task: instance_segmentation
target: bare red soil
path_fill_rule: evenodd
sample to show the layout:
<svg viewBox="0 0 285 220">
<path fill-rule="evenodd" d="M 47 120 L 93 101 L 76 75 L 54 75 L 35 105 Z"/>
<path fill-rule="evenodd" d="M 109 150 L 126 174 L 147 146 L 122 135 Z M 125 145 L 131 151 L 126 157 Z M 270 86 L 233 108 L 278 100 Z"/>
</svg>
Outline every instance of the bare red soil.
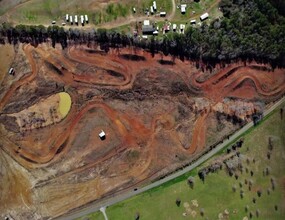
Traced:
<svg viewBox="0 0 285 220">
<path fill-rule="evenodd" d="M 202 153 L 208 145 L 214 143 L 238 128 L 239 124 L 232 123 L 230 118 L 234 115 L 241 120 L 248 120 L 254 111 L 262 111 L 262 105 L 280 98 L 285 93 L 285 69 L 272 70 L 268 65 L 253 63 L 237 63 L 228 65 L 224 68 L 215 68 L 213 72 L 202 72 L 191 63 L 177 60 L 173 65 L 171 57 L 164 57 L 165 62 L 161 62 L 161 55 L 153 56 L 144 51 L 135 49 L 125 49 L 113 50 L 107 54 L 97 49 L 91 49 L 83 46 L 71 47 L 67 50 L 54 49 L 42 44 L 36 48 L 29 45 L 22 45 L 23 55 L 29 62 L 31 71 L 24 74 L 16 70 L 20 67 L 14 66 L 19 78 L 10 85 L 11 76 L 6 76 L 2 83 L 0 110 L 1 151 L 5 158 L 10 158 L 12 164 L 21 164 L 21 169 L 14 167 L 20 174 L 10 179 L 19 178 L 27 173 L 31 176 L 29 193 L 24 194 L 27 210 L 18 212 L 17 217 L 32 217 L 34 212 L 43 217 L 55 217 L 95 200 L 114 194 L 159 177 L 190 161 L 194 157 Z M 71 110 L 65 119 L 59 123 L 42 128 L 21 132 L 8 114 L 18 112 L 37 102 L 41 99 L 62 90 L 70 94 L 72 102 Z M 9 213 L 8 207 L 1 206 L 8 197 L 3 197 L 0 201 L 0 212 Z M 106 140 L 102 141 L 97 137 L 102 128 L 106 133 Z M 224 115 L 223 119 L 216 120 L 217 112 Z M 0 180 L 0 185 L 7 184 Z M 15 195 L 15 200 L 19 200 Z"/>
</svg>

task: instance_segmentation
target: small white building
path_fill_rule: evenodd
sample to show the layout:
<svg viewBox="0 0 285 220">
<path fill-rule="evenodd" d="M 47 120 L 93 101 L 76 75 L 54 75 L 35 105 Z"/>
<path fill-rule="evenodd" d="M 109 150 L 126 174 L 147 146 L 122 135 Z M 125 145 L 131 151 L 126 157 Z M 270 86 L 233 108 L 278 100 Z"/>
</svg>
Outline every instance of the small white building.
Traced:
<svg viewBox="0 0 285 220">
<path fill-rule="evenodd" d="M 69 19 L 72 26 L 73 22 L 73 17 L 70 15 Z"/>
<path fill-rule="evenodd" d="M 106 135 L 104 131 L 102 129 L 101 132 L 99 134 L 100 139 L 103 140 L 106 138 Z"/>
<path fill-rule="evenodd" d="M 79 16 L 75 15 L 74 21 L 77 25 L 78 23 L 78 17 Z"/>
<path fill-rule="evenodd" d="M 176 32 L 177 27 L 176 23 L 175 25 L 174 23 L 172 28 L 174 32 L 175 30 Z"/>
<path fill-rule="evenodd" d="M 56 24 L 56 21 L 52 21 L 52 24 Z"/>
<path fill-rule="evenodd" d="M 150 25 L 150 20 L 144 20 L 143 23 L 143 25 Z"/>
<path fill-rule="evenodd" d="M 196 20 L 194 19 L 190 21 L 190 24 L 196 24 Z"/>
<path fill-rule="evenodd" d="M 88 25 L 89 19 L 88 21 L 88 17 L 89 16 L 85 15 L 85 21 Z"/>
<path fill-rule="evenodd" d="M 156 11 L 157 9 L 156 1 L 153 1 L 153 10 Z"/>
<path fill-rule="evenodd" d="M 142 35 L 143 40 L 144 39 L 148 39 L 148 36 L 146 35 Z"/>
<path fill-rule="evenodd" d="M 69 16 L 70 15 L 66 14 L 66 20 L 65 18 L 66 22 L 69 22 Z"/>
<path fill-rule="evenodd" d="M 209 16 L 209 14 L 207 13 L 202 14 L 200 17 L 201 22 L 202 21 L 206 20 Z"/>
<path fill-rule="evenodd" d="M 11 75 L 14 75 L 15 71 L 14 72 L 14 68 L 10 68 L 8 73 Z"/>
<path fill-rule="evenodd" d="M 62 26 L 65 26 L 67 24 L 64 22 L 62 22 Z"/>
<path fill-rule="evenodd" d="M 186 13 L 186 9 L 187 5 L 186 4 L 182 4 L 180 8 L 181 9 L 181 13 L 184 14 Z"/>
<path fill-rule="evenodd" d="M 82 26 L 84 25 L 84 17 L 85 16 L 81 15 L 80 18 Z"/>
<path fill-rule="evenodd" d="M 133 7 L 133 13 L 136 13 L 136 9 L 137 8 Z"/>
<path fill-rule="evenodd" d="M 160 12 L 160 17 L 165 17 L 166 16 L 166 12 Z"/>
</svg>

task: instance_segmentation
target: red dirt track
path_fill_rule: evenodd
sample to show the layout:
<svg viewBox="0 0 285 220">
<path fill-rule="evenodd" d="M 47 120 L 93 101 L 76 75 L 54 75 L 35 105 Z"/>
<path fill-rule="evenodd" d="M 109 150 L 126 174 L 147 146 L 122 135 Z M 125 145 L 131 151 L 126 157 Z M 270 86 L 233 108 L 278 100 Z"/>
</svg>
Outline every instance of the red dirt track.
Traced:
<svg viewBox="0 0 285 220">
<path fill-rule="evenodd" d="M 259 103 L 266 103 L 279 99 L 285 92 L 285 69 L 272 69 L 268 65 L 253 63 L 238 63 L 230 64 L 223 68 L 216 67 L 212 73 L 196 69 L 194 63 L 177 60 L 171 66 L 171 57 L 164 57 L 165 64 L 161 64 L 161 55 L 152 56 L 147 52 L 136 49 L 124 49 L 112 50 L 107 54 L 97 49 L 91 49 L 84 46 L 73 46 L 63 51 L 59 48 L 54 49 L 46 45 L 40 45 L 36 48 L 30 45 L 22 45 L 23 55 L 28 61 L 31 71 L 25 74 L 16 71 L 21 76 L 9 86 L 3 79 L 0 105 L 0 132 L 3 151 L 12 158 L 32 177 L 30 194 L 25 201 L 29 201 L 30 217 L 36 212 L 43 217 L 55 217 L 91 202 L 154 179 L 186 163 L 207 148 L 209 129 L 216 129 L 209 126 L 208 119 L 215 120 L 215 106 L 225 106 L 225 98 L 233 100 L 230 104 L 237 118 L 250 118 L 250 114 L 256 110 L 260 110 Z M 63 90 L 71 95 L 72 103 L 70 112 L 61 122 L 45 127 L 22 132 L 16 132 L 18 128 L 7 115 L 19 111 L 24 100 L 28 100 L 32 93 L 37 95 L 31 100 L 36 103 L 52 94 Z M 237 129 L 237 125 L 230 124 L 225 117 L 219 122 L 226 124 L 219 137 L 225 136 Z M 240 101 L 252 108 L 243 113 L 235 100 Z M 97 134 L 103 129 L 106 133 L 106 140 L 101 141 Z M 19 218 L 27 217 L 19 210 Z M 8 210 L 0 208 L 0 212 L 4 213 Z M 45 91 L 42 96 L 39 91 Z"/>
</svg>

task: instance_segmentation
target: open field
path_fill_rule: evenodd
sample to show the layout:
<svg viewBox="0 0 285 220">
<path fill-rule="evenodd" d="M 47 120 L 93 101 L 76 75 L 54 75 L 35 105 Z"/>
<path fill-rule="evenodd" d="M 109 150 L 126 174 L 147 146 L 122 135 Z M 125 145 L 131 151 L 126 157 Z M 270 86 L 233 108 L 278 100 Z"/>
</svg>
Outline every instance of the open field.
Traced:
<svg viewBox="0 0 285 220">
<path fill-rule="evenodd" d="M 64 22 L 65 14 L 67 13 L 72 15 L 85 14 L 89 15 L 90 23 L 97 25 L 99 24 L 113 21 L 119 18 L 127 18 L 135 16 L 145 16 L 145 9 L 150 7 L 152 5 L 152 1 L 148 0 L 136 0 L 138 1 L 126 0 L 121 1 L 115 0 L 107 0 L 93 1 L 89 0 L 85 1 L 81 1 L 72 0 L 70 1 L 64 0 L 60 2 L 56 0 L 44 0 L 14 1 L 2 0 L 0 4 L 1 11 L 0 12 L 2 16 L 1 20 L 15 23 L 28 24 L 50 24 L 52 20 L 58 21 L 58 23 Z M 171 11 L 172 5 L 171 0 L 157 0 L 158 9 L 163 10 L 169 13 Z M 137 12 L 133 14 L 133 7 L 135 7 Z"/>
<path fill-rule="evenodd" d="M 256 127 L 248 132 L 244 135 L 244 143 L 239 151 L 241 154 L 240 159 L 243 166 L 242 170 L 236 170 L 237 180 L 234 176 L 230 177 L 226 171 L 225 164 L 223 169 L 215 173 L 207 175 L 204 185 L 197 175 L 199 170 L 210 165 L 229 157 L 225 149 L 222 154 L 217 155 L 196 169 L 187 174 L 137 196 L 107 208 L 106 212 L 109 219 L 134 219 L 137 212 L 140 214 L 140 219 L 224 219 L 242 219 L 246 217 L 250 219 L 249 215 L 252 213 L 253 218 L 257 220 L 257 209 L 259 215 L 258 219 L 284 219 L 285 211 L 284 195 L 285 195 L 284 183 L 285 149 L 284 150 L 285 138 L 284 130 L 285 128 L 284 117 L 280 121 L 280 109 L 277 109 L 272 115 Z M 99 212 L 80 218 L 83 219 L 102 219 L 103 215 Z M 189 176 L 194 177 L 194 186 L 192 190 L 186 181 Z M 273 139 L 273 151 L 268 150 L 268 137 Z M 182 201 L 179 207 L 174 203 L 178 197 Z M 275 186 L 273 190 L 271 178 L 275 182 Z M 260 197 L 257 195 L 258 189 L 262 192 Z M 272 154 L 269 160 L 267 156 L 268 152 Z M 239 194 L 243 190 L 243 199 Z M 233 193 L 233 185 L 237 191 Z M 200 213 L 203 208 L 203 217 Z M 269 173 L 265 174 L 268 167 Z M 244 210 L 248 205 L 248 211 Z M 256 203 L 252 202 L 255 197 Z M 182 216 L 184 212 L 187 216 Z M 251 171 L 254 171 L 251 177 Z"/>
<path fill-rule="evenodd" d="M 58 45 L 54 49 L 47 44 L 41 44 L 36 47 L 26 44 L 19 44 L 11 64 L 15 70 L 15 76 L 6 74 L 1 83 L 0 103 L 1 163 L 10 163 L 1 170 L 0 188 L 4 189 L 0 201 L 0 209 L 1 217 L 7 214 L 22 219 L 30 219 L 61 216 L 69 211 L 95 201 L 115 195 L 149 183 L 193 160 L 214 144 L 220 141 L 251 119 L 252 115 L 263 111 L 267 104 L 283 96 L 285 92 L 285 69 L 271 69 L 267 64 L 247 63 L 235 63 L 217 67 L 211 71 L 197 69 L 195 63 L 177 60 L 157 54 L 153 57 L 148 52 L 135 48 L 112 49 L 107 54 L 96 45 L 89 46 L 71 46 L 63 51 Z M 105 130 L 106 138 L 103 142 L 98 135 L 101 130 Z M 7 195 L 12 188 L 16 196 L 11 198 Z M 8 66 L 2 66 L 3 72 L 8 72 Z"/>
<path fill-rule="evenodd" d="M 210 12 L 210 18 L 204 22 L 210 23 L 214 19 L 222 16 L 222 14 L 218 8 L 219 0 L 208 0 L 197 3 L 192 1 L 168 0 L 157 0 L 157 10 L 154 14 L 147 14 L 147 9 L 149 13 L 153 0 L 139 0 L 135 1 L 127 0 L 120 1 L 114 0 L 108 0 L 94 1 L 88 0 L 83 2 L 79 2 L 74 0 L 70 1 L 65 0 L 60 3 L 55 0 L 49 0 L 45 1 L 41 0 L 17 1 L 10 1 L 4 0 L 0 2 L 0 7 L 3 11 L 0 11 L 0 22 L 8 22 L 14 24 L 27 24 L 38 25 L 40 24 L 49 26 L 54 19 L 60 27 L 64 21 L 65 23 L 65 14 L 76 15 L 87 14 L 90 22 L 83 27 L 75 25 L 71 25 L 67 22 L 64 28 L 76 28 L 76 27 L 89 29 L 94 27 L 99 28 L 115 29 L 132 35 L 134 30 L 137 30 L 137 24 L 147 19 L 154 23 L 156 22 L 161 24 L 167 20 L 177 24 L 189 24 L 190 19 L 196 19 L 199 23 L 199 16 L 206 12 Z M 187 11 L 183 16 L 180 11 L 180 3 L 187 3 Z M 166 17 L 160 17 L 159 13 L 164 10 L 167 14 Z M 134 7 L 136 8 L 136 13 L 132 12 Z M 162 29 L 162 25 L 158 26 Z"/>
<path fill-rule="evenodd" d="M 174 15 L 173 22 L 180 22 L 184 23 L 188 22 L 193 19 L 196 19 L 197 23 L 200 22 L 200 16 L 208 11 L 209 15 L 209 19 L 205 22 L 209 22 L 212 20 L 221 16 L 223 14 L 219 11 L 218 7 L 220 0 L 206 0 L 198 2 L 193 1 L 189 0 L 190 1 L 184 0 L 176 0 L 176 5 L 182 4 L 186 4 L 187 5 L 186 12 L 185 14 L 182 14 L 180 8 L 176 10 L 175 17 Z"/>
</svg>

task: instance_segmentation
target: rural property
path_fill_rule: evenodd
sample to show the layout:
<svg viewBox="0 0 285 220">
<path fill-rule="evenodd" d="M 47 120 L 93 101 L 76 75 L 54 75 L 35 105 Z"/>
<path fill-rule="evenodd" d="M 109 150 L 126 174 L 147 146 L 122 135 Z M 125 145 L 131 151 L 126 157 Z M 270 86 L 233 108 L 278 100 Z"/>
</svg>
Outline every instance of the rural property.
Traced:
<svg viewBox="0 0 285 220">
<path fill-rule="evenodd" d="M 6 220 L 29 219 L 155 219 L 285 219 L 284 135 L 285 55 L 285 15 L 282 2 L 267 0 L 156 0 L 123 0 L 77 1 L 35 0 L 17 1 L 0 0 L 0 218 Z"/>
</svg>

